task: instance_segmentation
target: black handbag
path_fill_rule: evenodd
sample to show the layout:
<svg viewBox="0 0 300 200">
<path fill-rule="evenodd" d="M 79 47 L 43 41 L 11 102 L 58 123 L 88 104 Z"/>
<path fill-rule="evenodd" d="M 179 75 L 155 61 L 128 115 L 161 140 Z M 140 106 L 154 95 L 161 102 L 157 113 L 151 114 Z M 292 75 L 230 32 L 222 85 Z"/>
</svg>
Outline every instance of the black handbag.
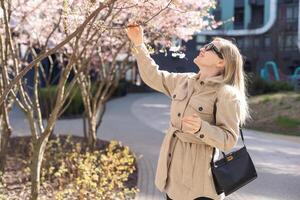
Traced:
<svg viewBox="0 0 300 200">
<path fill-rule="evenodd" d="M 232 152 L 226 155 L 222 150 L 223 158 L 213 162 L 215 151 L 215 146 L 213 149 L 212 158 L 210 163 L 211 167 L 212 175 L 216 191 L 218 195 L 224 192 L 226 196 L 234 192 L 247 184 L 257 178 L 257 173 L 253 163 L 244 143 L 244 139 L 241 126 L 239 127 L 240 133 L 244 146 L 238 150 Z M 216 121 L 216 102 L 214 105 L 214 111 L 215 123 Z"/>
</svg>

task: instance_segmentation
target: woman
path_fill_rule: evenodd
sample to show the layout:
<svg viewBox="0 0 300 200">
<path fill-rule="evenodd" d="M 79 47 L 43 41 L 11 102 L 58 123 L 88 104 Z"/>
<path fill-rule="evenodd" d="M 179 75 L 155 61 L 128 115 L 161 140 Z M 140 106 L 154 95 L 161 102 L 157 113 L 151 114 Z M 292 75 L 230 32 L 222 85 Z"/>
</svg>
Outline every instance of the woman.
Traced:
<svg viewBox="0 0 300 200">
<path fill-rule="evenodd" d="M 217 195 L 213 182 L 210 165 L 213 147 L 217 149 L 214 157 L 214 161 L 218 159 L 219 151 L 229 151 L 237 144 L 239 133 L 239 125 L 245 124 L 246 118 L 250 117 L 249 112 L 246 95 L 242 57 L 237 47 L 229 41 L 222 38 L 216 38 L 210 43 L 201 48 L 198 56 L 194 59 L 194 63 L 199 67 L 200 71 L 198 74 L 192 73 L 171 73 L 157 69 L 159 67 L 151 57 L 144 43 L 143 34 L 143 28 L 135 23 L 132 23 L 127 26 L 126 33 L 134 46 L 133 53 L 136 59 L 141 77 L 145 83 L 154 89 L 165 94 L 171 98 L 170 125 L 165 136 L 160 151 L 155 179 L 155 185 L 161 192 L 165 192 L 167 199 L 181 200 L 204 199 L 209 199 L 220 200 L 225 198 L 224 193 Z M 214 119 L 214 105 L 216 102 L 216 113 Z"/>
</svg>

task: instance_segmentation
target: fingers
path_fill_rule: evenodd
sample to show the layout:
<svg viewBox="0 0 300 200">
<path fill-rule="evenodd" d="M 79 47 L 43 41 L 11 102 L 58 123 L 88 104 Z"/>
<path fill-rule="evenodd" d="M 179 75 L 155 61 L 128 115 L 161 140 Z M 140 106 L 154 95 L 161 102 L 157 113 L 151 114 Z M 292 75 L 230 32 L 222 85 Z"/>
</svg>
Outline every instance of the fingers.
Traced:
<svg viewBox="0 0 300 200">
<path fill-rule="evenodd" d="M 192 114 L 194 115 L 183 117 L 182 120 L 182 124 L 184 131 L 185 132 L 189 133 L 193 133 L 198 130 L 201 123 L 201 119 L 202 120 L 197 114 Z"/>
<path fill-rule="evenodd" d="M 199 122 L 199 121 L 186 120 L 182 119 L 182 123 L 185 125 L 189 126 L 198 127 L 200 123 Z"/>
<path fill-rule="evenodd" d="M 198 125 L 200 123 L 197 121 L 189 121 L 183 120 L 183 123 L 194 125 Z"/>
<path fill-rule="evenodd" d="M 196 129 L 198 127 L 194 124 L 184 123 L 184 126 L 192 129 Z"/>
<path fill-rule="evenodd" d="M 139 28 L 139 27 L 135 25 L 129 24 L 130 25 L 126 25 L 125 30 L 125 31 L 128 35 L 129 32 L 128 32 L 130 28 L 132 31 L 132 28 Z"/>
<path fill-rule="evenodd" d="M 187 116 L 182 118 L 184 119 L 181 120 L 185 121 L 198 122 L 199 122 L 200 118 L 197 114 L 193 114 L 192 116 Z"/>
<path fill-rule="evenodd" d="M 135 44 L 141 44 L 143 41 L 143 29 L 140 25 L 139 23 L 135 22 L 129 22 L 126 26 L 125 24 L 124 30 L 125 28 L 125 32 L 130 40 Z"/>
<path fill-rule="evenodd" d="M 128 23 L 127 28 L 133 27 L 137 27 L 141 25 L 136 24 L 129 24 Z"/>
<path fill-rule="evenodd" d="M 136 27 L 140 26 L 137 22 L 133 21 L 134 22 L 129 21 L 129 22 L 126 26 L 127 28 L 132 27 Z"/>
<path fill-rule="evenodd" d="M 196 126 L 185 123 L 184 126 L 184 132 L 191 133 L 193 133 L 197 131 L 198 130 L 198 126 L 197 128 Z"/>
<path fill-rule="evenodd" d="M 185 117 L 181 120 L 186 121 L 193 122 L 197 122 L 198 120 L 194 118 L 191 118 Z"/>
</svg>

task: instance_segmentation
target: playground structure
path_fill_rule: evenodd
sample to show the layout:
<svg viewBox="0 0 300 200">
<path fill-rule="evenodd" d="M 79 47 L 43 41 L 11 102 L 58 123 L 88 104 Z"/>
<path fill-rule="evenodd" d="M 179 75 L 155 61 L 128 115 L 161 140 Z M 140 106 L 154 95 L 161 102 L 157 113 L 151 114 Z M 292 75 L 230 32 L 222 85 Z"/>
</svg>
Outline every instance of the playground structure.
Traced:
<svg viewBox="0 0 300 200">
<path fill-rule="evenodd" d="M 260 77 L 265 80 L 268 81 L 284 81 L 288 82 L 292 84 L 296 90 L 300 89 L 300 66 L 297 66 L 292 75 L 287 75 L 281 72 L 278 68 L 277 64 L 273 61 L 267 61 L 264 65 L 260 70 Z M 270 72 L 271 69 L 273 73 Z"/>
</svg>

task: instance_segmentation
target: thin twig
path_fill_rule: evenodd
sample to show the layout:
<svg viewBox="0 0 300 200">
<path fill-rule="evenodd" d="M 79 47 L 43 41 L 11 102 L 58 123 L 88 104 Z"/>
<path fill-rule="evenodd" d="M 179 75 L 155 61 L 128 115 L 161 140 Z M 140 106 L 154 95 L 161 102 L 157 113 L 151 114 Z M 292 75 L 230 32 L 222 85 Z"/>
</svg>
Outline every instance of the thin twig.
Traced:
<svg viewBox="0 0 300 200">
<path fill-rule="evenodd" d="M 16 83 L 32 68 L 35 64 L 39 62 L 46 57 L 52 54 L 69 42 L 70 40 L 78 35 L 78 33 L 82 32 L 82 31 L 89 22 L 90 21 L 96 16 L 97 16 L 100 11 L 107 6 L 106 4 L 102 4 L 89 16 L 88 16 L 86 20 L 71 34 L 64 40 L 55 47 L 46 52 L 43 52 L 39 54 L 39 56 L 21 71 L 20 72 L 10 83 L 6 88 L 2 94 L 0 98 L 0 106 L 6 98 L 8 94 Z M 111 3 L 115 0 L 112 0 L 108 3 Z"/>
<path fill-rule="evenodd" d="M 137 24 L 135 25 L 126 25 L 122 24 L 114 23 L 114 27 L 104 26 L 102 26 L 103 28 L 108 29 L 125 29 L 129 27 L 133 27 L 141 25 L 142 26 L 146 26 L 147 24 L 148 23 L 160 14 L 169 7 L 173 0 L 170 0 L 166 6 L 152 16 L 150 18 L 143 22 L 141 21 L 142 22 L 137 22 Z"/>
</svg>

